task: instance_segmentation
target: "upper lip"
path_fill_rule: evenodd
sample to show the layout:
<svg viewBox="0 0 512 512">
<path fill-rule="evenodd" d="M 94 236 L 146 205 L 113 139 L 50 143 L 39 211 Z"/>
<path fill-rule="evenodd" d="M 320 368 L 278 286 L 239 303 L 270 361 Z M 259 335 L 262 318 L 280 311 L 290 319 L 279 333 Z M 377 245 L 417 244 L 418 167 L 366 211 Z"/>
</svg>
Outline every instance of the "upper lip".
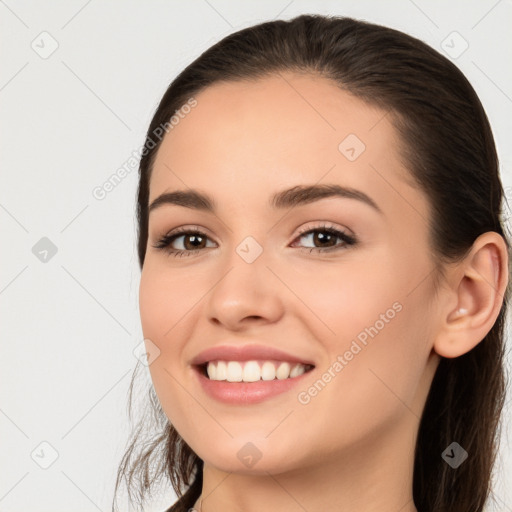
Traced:
<svg viewBox="0 0 512 512">
<path fill-rule="evenodd" d="M 253 344 L 249 345 L 239 345 L 233 346 L 227 345 L 223 345 L 211 347 L 201 352 L 194 357 L 191 362 L 192 365 L 202 365 L 210 361 L 220 360 L 225 361 L 273 360 L 278 360 L 315 366 L 313 362 L 307 359 L 293 355 L 273 347 Z"/>
</svg>

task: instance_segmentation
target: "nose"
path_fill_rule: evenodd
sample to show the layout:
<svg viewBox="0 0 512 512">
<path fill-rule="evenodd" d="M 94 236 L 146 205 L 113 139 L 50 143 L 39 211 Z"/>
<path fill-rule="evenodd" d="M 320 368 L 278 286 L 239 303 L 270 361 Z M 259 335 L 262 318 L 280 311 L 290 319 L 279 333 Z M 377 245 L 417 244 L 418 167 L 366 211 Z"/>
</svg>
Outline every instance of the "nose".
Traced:
<svg viewBox="0 0 512 512">
<path fill-rule="evenodd" d="M 263 255 L 251 263 L 245 261 L 236 254 L 229 261 L 221 277 L 213 287 L 207 299 L 207 312 L 210 322 L 221 325 L 230 330 L 239 331 L 255 324 L 270 324 L 278 321 L 284 315 L 284 301 L 282 285 L 271 270 L 267 266 L 267 262 Z"/>
</svg>

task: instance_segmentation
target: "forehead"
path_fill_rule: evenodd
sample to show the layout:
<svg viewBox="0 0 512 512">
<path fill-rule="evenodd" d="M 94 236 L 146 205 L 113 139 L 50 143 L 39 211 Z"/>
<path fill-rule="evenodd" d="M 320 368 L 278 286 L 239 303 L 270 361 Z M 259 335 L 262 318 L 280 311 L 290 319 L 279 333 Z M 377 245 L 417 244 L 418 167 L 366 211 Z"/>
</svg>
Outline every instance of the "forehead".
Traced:
<svg viewBox="0 0 512 512">
<path fill-rule="evenodd" d="M 400 159 L 397 134 L 386 111 L 367 104 L 329 80 L 317 76 L 288 73 L 282 73 L 256 80 L 218 83 L 205 89 L 195 96 L 197 104 L 187 112 L 164 138 L 156 156 L 151 179 L 149 203 L 161 193 L 172 189 L 199 188 L 211 191 L 222 200 L 239 201 L 241 206 L 260 199 L 259 193 L 269 196 L 275 190 L 302 183 L 333 182 L 360 189 L 392 206 L 397 193 L 415 196 L 408 199 L 421 201 L 419 191 L 413 189 L 403 180 L 409 176 Z"/>
</svg>

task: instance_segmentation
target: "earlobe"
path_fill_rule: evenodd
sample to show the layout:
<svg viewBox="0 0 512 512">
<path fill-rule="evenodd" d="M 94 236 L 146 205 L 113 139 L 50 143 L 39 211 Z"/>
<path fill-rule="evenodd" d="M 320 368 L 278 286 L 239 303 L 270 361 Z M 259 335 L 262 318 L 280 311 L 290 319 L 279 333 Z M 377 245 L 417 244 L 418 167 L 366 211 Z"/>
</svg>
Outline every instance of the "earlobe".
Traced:
<svg viewBox="0 0 512 512">
<path fill-rule="evenodd" d="M 434 349 L 441 357 L 452 358 L 457 357 L 468 352 L 484 339 L 493 326 L 501 309 L 508 280 L 508 251 L 504 240 L 498 233 L 488 232 L 479 236 L 475 241 L 471 250 L 465 258 L 450 271 L 451 275 L 449 279 L 452 288 L 447 292 L 456 296 L 446 302 L 451 304 L 450 308 L 441 313 L 445 316 L 441 320 L 440 328 L 434 343 Z"/>
</svg>

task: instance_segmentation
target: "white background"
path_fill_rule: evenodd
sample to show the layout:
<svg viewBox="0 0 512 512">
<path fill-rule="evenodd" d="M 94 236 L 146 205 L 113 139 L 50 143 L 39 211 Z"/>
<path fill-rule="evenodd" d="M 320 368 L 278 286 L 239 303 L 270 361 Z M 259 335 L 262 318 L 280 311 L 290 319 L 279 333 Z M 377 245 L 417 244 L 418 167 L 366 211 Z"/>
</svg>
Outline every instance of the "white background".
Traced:
<svg viewBox="0 0 512 512">
<path fill-rule="evenodd" d="M 442 53 L 442 42 L 456 30 L 470 47 L 454 60 L 475 87 L 492 123 L 500 157 L 502 178 L 512 205 L 512 72 L 512 1 L 451 1 L 401 0 L 389 1 L 323 1 L 276 0 L 254 1 L 214 0 L 123 2 L 88 0 L 37 2 L 6 0 L 0 2 L 0 32 L 1 56 L 0 81 L 1 157 L 0 218 L 2 229 L 2 263 L 0 267 L 0 305 L 2 312 L 2 339 L 0 355 L 0 436 L 1 442 L 0 511 L 110 511 L 115 473 L 129 433 L 126 407 L 128 384 L 137 360 L 131 351 L 142 341 L 137 299 L 139 276 L 135 245 L 135 199 L 137 172 L 135 168 L 102 202 L 94 198 L 91 190 L 104 183 L 143 143 L 148 123 L 165 89 L 179 71 L 213 43 L 237 29 L 275 18 L 287 19 L 302 13 L 346 14 L 396 28 L 422 39 Z M 508 406 L 494 495 L 497 505 L 488 510 L 512 511 L 512 490 L 506 490 L 505 481 L 512 473 L 510 410 Z M 31 251 L 42 237 L 50 238 L 58 252 L 44 264 Z M 36 450 L 34 458 L 44 464 L 55 449 L 59 456 L 48 469 L 42 469 L 30 456 Z M 150 510 L 161 510 L 174 501 L 173 492 L 162 490 L 168 495 Z M 59 47 L 44 59 L 31 46 L 48 52 L 54 39 Z M 455 39 L 455 48 L 461 50 L 462 39 Z"/>
</svg>

